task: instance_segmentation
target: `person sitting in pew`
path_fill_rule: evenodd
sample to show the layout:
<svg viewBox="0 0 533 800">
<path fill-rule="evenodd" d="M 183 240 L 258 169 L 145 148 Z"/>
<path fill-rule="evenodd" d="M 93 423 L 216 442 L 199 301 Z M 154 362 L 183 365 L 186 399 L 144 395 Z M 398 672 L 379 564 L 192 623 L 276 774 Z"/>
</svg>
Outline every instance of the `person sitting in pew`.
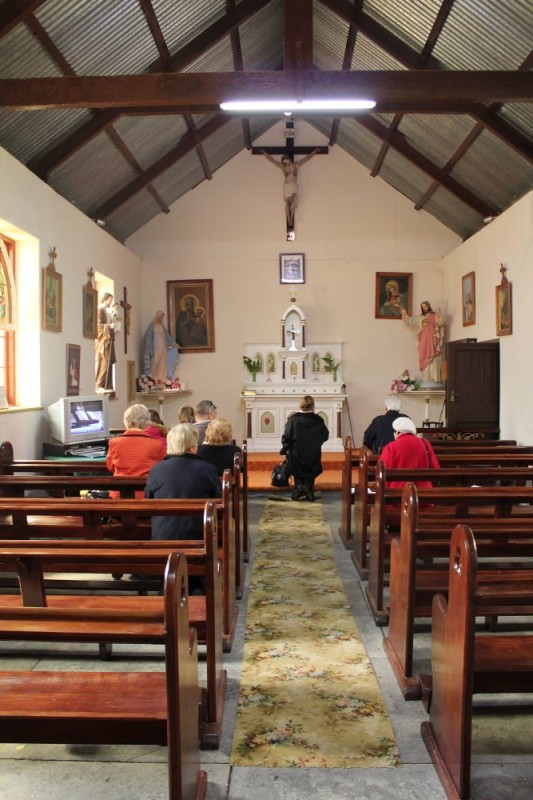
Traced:
<svg viewBox="0 0 533 800">
<path fill-rule="evenodd" d="M 424 439 L 417 436 L 415 423 L 408 416 L 402 416 L 395 419 L 392 425 L 394 433 L 394 441 L 384 447 L 380 457 L 386 468 L 414 469 L 429 468 L 440 469 L 440 464 L 430 443 Z M 387 481 L 385 486 L 401 488 L 405 485 L 405 481 Z M 415 485 L 422 487 L 432 487 L 432 482 L 427 481 L 414 481 Z"/>
<path fill-rule="evenodd" d="M 241 448 L 234 443 L 231 424 L 228 420 L 221 418 L 217 418 L 210 422 L 206 430 L 206 435 L 203 444 L 199 446 L 197 453 L 203 459 L 216 467 L 219 476 L 222 477 L 223 473 L 225 469 L 233 470 L 233 465 L 235 453 L 241 452 Z"/>
<path fill-rule="evenodd" d="M 123 421 L 126 429 L 123 434 L 109 440 L 106 462 L 107 467 L 112 474 L 118 476 L 137 476 L 142 477 L 148 475 L 152 466 L 163 459 L 166 453 L 165 443 L 154 439 L 147 434 L 146 428 L 150 421 L 150 412 L 144 404 L 134 404 L 125 411 Z M 110 497 L 120 498 L 120 492 L 111 492 Z M 137 495 L 142 497 L 142 491 Z"/>
<path fill-rule="evenodd" d="M 164 460 L 154 465 L 149 473 L 145 490 L 145 498 L 167 499 L 218 498 L 222 496 L 221 482 L 214 466 L 205 461 L 197 455 L 198 432 L 196 427 L 189 423 L 181 423 L 171 429 L 167 437 L 167 455 Z M 152 520 L 152 539 L 157 540 L 180 539 L 203 539 L 203 522 L 201 517 L 197 516 L 186 517 L 154 516 Z"/>
<path fill-rule="evenodd" d="M 166 439 L 169 429 L 164 424 L 158 412 L 153 409 L 149 409 L 150 421 L 146 428 L 146 433 L 154 439 L 163 443 L 166 451 Z"/>
<path fill-rule="evenodd" d="M 395 395 L 389 395 L 385 400 L 385 413 L 374 417 L 363 435 L 363 445 L 370 449 L 374 455 L 379 454 L 384 446 L 394 441 L 394 436 L 393 423 L 397 418 L 407 416 L 400 411 L 401 405 L 401 401 L 399 397 Z"/>
</svg>

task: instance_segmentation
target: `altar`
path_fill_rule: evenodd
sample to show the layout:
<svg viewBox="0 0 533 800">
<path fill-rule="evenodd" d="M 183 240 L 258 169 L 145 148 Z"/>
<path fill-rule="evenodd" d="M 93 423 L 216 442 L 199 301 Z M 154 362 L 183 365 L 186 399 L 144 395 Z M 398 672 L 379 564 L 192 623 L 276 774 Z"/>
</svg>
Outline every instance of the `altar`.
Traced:
<svg viewBox="0 0 533 800">
<path fill-rule="evenodd" d="M 322 417 L 329 431 L 329 440 L 322 445 L 323 452 L 341 452 L 344 446 L 343 419 L 343 407 L 346 400 L 345 388 L 342 377 L 342 343 L 307 343 L 305 315 L 292 296 L 290 305 L 281 318 L 281 332 L 280 343 L 245 343 L 243 360 L 249 364 L 246 384 L 241 394 L 245 403 L 246 417 L 246 439 L 249 452 L 279 452 L 282 434 L 288 417 L 298 409 L 301 397 L 308 394 L 315 398 L 315 412 Z"/>
</svg>

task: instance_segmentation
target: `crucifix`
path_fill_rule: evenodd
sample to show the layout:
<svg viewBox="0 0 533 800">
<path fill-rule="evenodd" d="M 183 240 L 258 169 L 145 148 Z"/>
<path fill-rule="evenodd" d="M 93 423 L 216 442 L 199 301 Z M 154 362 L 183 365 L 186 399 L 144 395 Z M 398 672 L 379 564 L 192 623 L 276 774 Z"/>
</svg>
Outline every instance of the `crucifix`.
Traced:
<svg viewBox="0 0 533 800">
<path fill-rule="evenodd" d="M 294 146 L 294 120 L 287 120 L 285 128 L 285 147 L 252 147 L 252 155 L 263 155 L 272 163 L 283 171 L 284 177 L 284 195 L 286 215 L 286 241 L 295 241 L 295 209 L 298 204 L 298 197 L 297 174 L 300 167 L 313 156 L 319 154 L 329 154 L 328 146 L 313 147 L 309 146 Z M 293 160 L 296 154 L 305 156 L 297 161 Z M 281 155 L 280 162 L 272 156 Z"/>
<path fill-rule="evenodd" d="M 132 306 L 128 303 L 127 296 L 127 287 L 123 287 L 123 298 L 120 302 L 120 306 L 123 308 L 124 314 L 124 353 L 127 354 L 127 337 L 130 332 L 130 313 Z"/>
</svg>

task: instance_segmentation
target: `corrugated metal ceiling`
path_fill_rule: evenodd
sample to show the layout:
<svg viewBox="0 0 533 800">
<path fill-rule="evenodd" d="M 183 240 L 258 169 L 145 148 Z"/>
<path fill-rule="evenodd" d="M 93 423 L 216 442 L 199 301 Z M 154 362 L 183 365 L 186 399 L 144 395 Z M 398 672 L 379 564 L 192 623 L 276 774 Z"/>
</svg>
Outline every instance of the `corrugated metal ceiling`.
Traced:
<svg viewBox="0 0 533 800">
<path fill-rule="evenodd" d="M 7 0 L 0 0 L 0 79 L 37 77 L 131 75 L 177 68 L 185 72 L 271 71 L 283 68 L 284 0 L 243 0 L 233 3 L 222 0 L 76 0 L 43 0 L 20 12 Z M 47 180 L 56 189 L 90 216 L 106 208 L 107 230 L 122 241 L 158 213 L 166 213 L 173 202 L 214 173 L 256 138 L 272 121 L 250 119 L 249 131 L 239 119 L 220 125 L 214 113 L 147 109 L 132 114 L 60 107 L 53 110 L 0 110 L 0 145 Z M 485 206 L 501 212 L 533 186 L 533 102 L 514 101 L 490 108 L 479 104 L 484 116 L 473 113 L 394 113 L 380 107 L 365 119 L 341 118 L 337 125 L 325 116 L 307 120 L 365 167 L 465 239 L 481 227 Z M 433 0 L 313 0 L 313 69 L 340 71 L 348 52 L 352 71 L 412 70 L 415 66 L 451 70 L 515 70 L 532 66 L 533 6 L 529 0 Z M 448 7 L 449 13 L 440 29 L 434 27 Z M 351 30 L 355 33 L 353 52 L 347 51 Z"/>
</svg>

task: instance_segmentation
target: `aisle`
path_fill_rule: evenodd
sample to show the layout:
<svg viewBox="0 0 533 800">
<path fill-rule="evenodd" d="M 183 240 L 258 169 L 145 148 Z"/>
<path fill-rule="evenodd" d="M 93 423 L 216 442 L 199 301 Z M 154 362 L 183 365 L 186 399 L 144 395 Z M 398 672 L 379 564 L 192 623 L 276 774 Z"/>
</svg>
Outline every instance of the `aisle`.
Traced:
<svg viewBox="0 0 533 800">
<path fill-rule="evenodd" d="M 324 522 L 321 504 L 282 502 L 268 500 L 260 523 L 249 593 L 241 687 L 231 763 L 235 766 L 301 767 L 392 767 L 398 763 L 393 733 L 370 660 L 360 637 L 336 568 L 328 528 Z"/>
</svg>

